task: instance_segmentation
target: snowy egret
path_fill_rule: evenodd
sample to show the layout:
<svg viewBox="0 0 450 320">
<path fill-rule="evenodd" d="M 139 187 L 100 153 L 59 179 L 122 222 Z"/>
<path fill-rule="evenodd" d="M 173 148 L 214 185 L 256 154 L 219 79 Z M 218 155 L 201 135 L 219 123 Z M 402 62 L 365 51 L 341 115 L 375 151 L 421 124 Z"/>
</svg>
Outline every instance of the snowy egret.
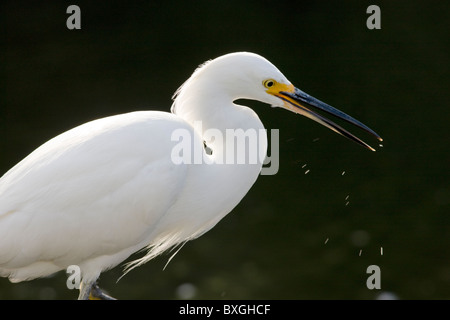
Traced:
<svg viewBox="0 0 450 320">
<path fill-rule="evenodd" d="M 209 128 L 225 135 L 226 129 L 263 130 L 263 125 L 254 110 L 234 103 L 238 99 L 243 98 L 256 100 L 306 116 L 371 150 L 369 145 L 331 121 L 309 108 L 314 108 L 331 114 L 369 132 L 381 141 L 379 135 L 357 120 L 295 88 L 275 66 L 263 57 L 252 53 L 240 52 L 221 56 L 200 66 L 175 94 L 171 112 L 147 111 L 135 112 L 103 118 L 86 123 L 61 134 L 42 145 L 6 173 L 0 180 L 0 275 L 16 282 L 44 277 L 75 264 L 81 271 L 80 299 L 86 299 L 92 294 L 103 297 L 96 283 L 100 273 L 116 266 L 140 249 L 147 249 L 146 255 L 128 265 L 127 271 L 148 261 L 166 250 L 176 248 L 208 231 L 236 206 L 255 182 L 262 168 L 262 160 L 251 163 L 220 163 L 216 161 L 225 151 L 224 140 L 205 137 Z M 193 145 L 201 146 L 202 157 L 210 161 L 197 164 L 174 162 L 174 149 L 179 141 L 173 138 L 173 133 L 179 131 L 191 134 Z M 242 147 L 246 156 L 255 151 L 241 139 L 236 148 Z M 258 142 L 265 155 L 267 147 L 267 136 Z"/>
</svg>

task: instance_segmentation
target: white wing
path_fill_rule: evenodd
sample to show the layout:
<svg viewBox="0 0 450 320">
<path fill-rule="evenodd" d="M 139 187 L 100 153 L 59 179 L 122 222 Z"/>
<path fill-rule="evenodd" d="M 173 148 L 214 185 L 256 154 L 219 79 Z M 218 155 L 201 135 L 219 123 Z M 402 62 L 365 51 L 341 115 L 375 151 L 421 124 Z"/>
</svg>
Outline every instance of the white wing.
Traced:
<svg viewBox="0 0 450 320">
<path fill-rule="evenodd" d="M 158 221 L 175 201 L 184 183 L 187 167 L 173 164 L 170 157 L 173 144 L 170 140 L 173 129 L 188 126 L 173 114 L 152 111 L 131 113 L 95 120 L 63 133 L 41 146 L 14 167 L 0 179 L 0 275 L 9 277 L 13 282 L 43 276 L 89 259 L 105 260 L 112 267 L 120 262 L 133 252 L 147 245 L 145 241 Z M 108 255 L 116 257 L 107 259 Z"/>
</svg>

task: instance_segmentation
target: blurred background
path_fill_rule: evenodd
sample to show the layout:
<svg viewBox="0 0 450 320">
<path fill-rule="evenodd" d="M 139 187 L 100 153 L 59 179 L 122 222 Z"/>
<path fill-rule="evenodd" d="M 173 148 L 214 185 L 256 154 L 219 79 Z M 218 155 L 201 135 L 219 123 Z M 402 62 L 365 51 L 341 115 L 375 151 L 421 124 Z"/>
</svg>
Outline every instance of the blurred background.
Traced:
<svg viewBox="0 0 450 320">
<path fill-rule="evenodd" d="M 213 229 L 198 239 L 187 243 L 163 271 L 169 255 L 163 255 L 130 273 L 116 283 L 122 272 L 122 266 L 102 274 L 99 285 L 120 299 L 450 299 L 450 202 L 448 134 L 449 108 L 449 13 L 435 1 L 208 1 L 69 1 L 24 2 L 4 0 L 0 5 L 0 175 L 4 173 L 45 141 L 66 130 L 93 119 L 131 111 L 152 109 L 169 111 L 172 95 L 201 62 L 229 52 L 250 51 L 262 55 L 272 62 L 299 88 L 362 121 L 384 138 L 382 147 L 369 135 L 344 125 L 378 150 L 371 152 L 307 119 L 257 102 L 245 102 L 259 114 L 266 128 L 280 129 L 280 167 L 277 175 L 260 177 L 243 201 Z M 61 272 L 52 277 L 16 284 L 0 277 L 0 299 L 76 299 L 78 291 L 66 289 L 66 273 Z M 370 290 L 366 287 L 367 267 L 376 264 L 381 268 L 381 290 Z M 75 3 L 81 8 L 81 30 L 68 30 L 66 8 Z M 368 30 L 366 8 L 373 3 L 381 8 L 381 30 Z"/>
</svg>

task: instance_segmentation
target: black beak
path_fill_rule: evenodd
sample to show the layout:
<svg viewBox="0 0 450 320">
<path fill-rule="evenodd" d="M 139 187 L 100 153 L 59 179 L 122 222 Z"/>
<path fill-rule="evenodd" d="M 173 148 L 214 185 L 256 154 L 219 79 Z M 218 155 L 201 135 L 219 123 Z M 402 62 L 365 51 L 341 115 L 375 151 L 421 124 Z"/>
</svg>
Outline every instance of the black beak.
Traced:
<svg viewBox="0 0 450 320">
<path fill-rule="evenodd" d="M 291 111 L 301 114 L 319 123 L 361 145 L 372 151 L 376 150 L 363 141 L 330 120 L 311 110 L 307 107 L 311 107 L 330 114 L 348 122 L 366 131 L 376 137 L 380 141 L 384 140 L 380 136 L 371 129 L 359 121 L 339 110 L 319 100 L 296 88 L 295 88 L 294 92 L 279 92 L 278 97 L 288 103 L 287 108 Z"/>
</svg>

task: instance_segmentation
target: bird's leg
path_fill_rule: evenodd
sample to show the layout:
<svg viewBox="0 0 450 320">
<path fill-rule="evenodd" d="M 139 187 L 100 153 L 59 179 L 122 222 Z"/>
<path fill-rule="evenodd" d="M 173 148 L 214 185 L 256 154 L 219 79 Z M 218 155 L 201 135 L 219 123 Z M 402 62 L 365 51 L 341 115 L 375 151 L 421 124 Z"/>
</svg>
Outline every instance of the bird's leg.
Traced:
<svg viewBox="0 0 450 320">
<path fill-rule="evenodd" d="M 91 289 L 89 299 L 92 300 L 116 300 L 116 299 L 106 294 L 101 290 L 97 284 L 98 283 L 94 283 L 91 287 Z"/>
<path fill-rule="evenodd" d="M 81 282 L 80 287 L 80 294 L 79 292 L 78 300 L 88 300 L 89 298 L 92 286 L 97 282 L 95 281 L 91 281 L 93 282 L 84 283 L 86 282 Z"/>
<path fill-rule="evenodd" d="M 79 300 L 116 300 L 116 299 L 104 293 L 98 286 L 96 281 L 92 281 L 87 283 L 83 282 L 80 285 L 80 293 L 78 299 Z"/>
</svg>

